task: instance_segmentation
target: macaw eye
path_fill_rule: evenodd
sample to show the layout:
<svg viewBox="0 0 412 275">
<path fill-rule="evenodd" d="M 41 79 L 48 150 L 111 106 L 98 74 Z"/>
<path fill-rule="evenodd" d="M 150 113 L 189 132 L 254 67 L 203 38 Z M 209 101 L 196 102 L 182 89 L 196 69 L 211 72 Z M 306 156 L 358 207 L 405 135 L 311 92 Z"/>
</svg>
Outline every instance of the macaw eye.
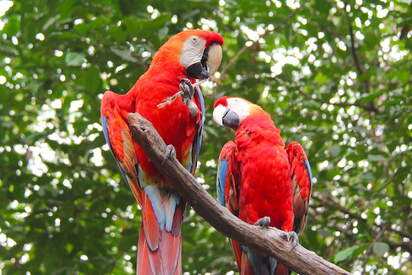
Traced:
<svg viewBox="0 0 412 275">
<path fill-rule="evenodd" d="M 192 37 L 191 40 L 193 45 L 197 45 L 199 41 L 200 40 L 196 37 Z"/>
</svg>

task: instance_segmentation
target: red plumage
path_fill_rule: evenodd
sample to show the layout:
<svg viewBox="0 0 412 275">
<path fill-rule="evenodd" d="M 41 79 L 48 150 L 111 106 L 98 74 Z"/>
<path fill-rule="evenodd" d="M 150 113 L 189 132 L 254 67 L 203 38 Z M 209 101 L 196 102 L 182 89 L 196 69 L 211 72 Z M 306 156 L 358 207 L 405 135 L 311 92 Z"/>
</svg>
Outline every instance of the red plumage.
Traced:
<svg viewBox="0 0 412 275">
<path fill-rule="evenodd" d="M 222 37 L 213 31 L 189 30 L 177 34 L 169 39 L 157 52 L 147 72 L 139 78 L 135 84 L 126 94 L 122 95 L 109 91 L 104 94 L 101 109 L 104 134 L 123 175 L 128 183 L 136 200 L 142 208 L 142 225 L 139 236 L 138 259 L 138 274 L 181 274 L 181 226 L 185 203 L 175 191 L 168 179 L 163 177 L 149 160 L 139 145 L 133 141 L 127 122 L 127 114 L 132 113 L 138 113 L 150 121 L 159 133 L 166 143 L 174 146 L 178 160 L 194 173 L 199 149 L 204 112 L 203 100 L 200 90 L 196 90 L 192 100 L 199 110 L 195 115 L 191 114 L 188 107 L 180 97 L 170 104 L 163 108 L 158 108 L 157 105 L 180 90 L 179 85 L 184 77 L 189 79 L 191 83 L 195 83 L 196 79 L 187 76 L 187 68 L 181 63 L 186 44 L 196 37 L 196 43 L 204 41 L 205 49 L 211 45 L 224 43 Z"/>
<path fill-rule="evenodd" d="M 297 233 L 304 225 L 306 213 L 311 190 L 310 173 L 306 165 L 307 160 L 302 148 L 298 143 L 293 142 L 286 148 L 280 135 L 281 131 L 277 129 L 269 115 L 258 106 L 240 98 L 236 102 L 228 103 L 227 97 L 218 100 L 215 104 L 215 108 L 220 105 L 230 111 L 235 111 L 240 116 L 240 121 L 235 133 L 235 142 L 229 141 L 223 148 L 219 157 L 220 162 L 218 180 L 218 193 L 223 191 L 225 195 L 219 199 L 227 208 L 241 219 L 251 224 L 266 216 L 271 218 L 270 225 L 285 231 L 292 231 L 295 224 L 299 223 Z M 288 269 L 278 262 L 275 272 L 273 261 L 267 257 L 253 253 L 232 240 L 232 245 L 237 263 L 242 274 L 288 274 Z"/>
</svg>

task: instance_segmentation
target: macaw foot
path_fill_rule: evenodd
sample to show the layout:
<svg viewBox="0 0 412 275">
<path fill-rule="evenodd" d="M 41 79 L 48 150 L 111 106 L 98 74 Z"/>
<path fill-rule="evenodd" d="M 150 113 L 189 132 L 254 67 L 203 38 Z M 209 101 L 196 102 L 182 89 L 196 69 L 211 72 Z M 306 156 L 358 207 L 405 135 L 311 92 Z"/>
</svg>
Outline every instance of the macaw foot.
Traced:
<svg viewBox="0 0 412 275">
<path fill-rule="evenodd" d="M 271 221 L 270 217 L 266 216 L 264 217 L 263 217 L 259 219 L 255 222 L 255 225 L 259 226 L 263 228 L 268 228 Z"/>
<path fill-rule="evenodd" d="M 165 165 L 164 164 L 168 159 L 172 159 L 176 158 L 176 152 L 174 146 L 169 144 L 169 145 L 166 146 L 166 149 L 163 160 L 162 161 L 161 165 Z"/>
<path fill-rule="evenodd" d="M 189 112 L 192 117 L 194 117 L 198 114 L 199 110 L 196 104 L 192 101 L 191 100 L 188 104 Z"/>
<path fill-rule="evenodd" d="M 291 244 L 291 250 L 293 250 L 299 243 L 299 238 L 297 234 L 293 231 L 289 232 L 283 232 L 281 236 L 282 238 Z"/>
<path fill-rule="evenodd" d="M 194 89 L 193 85 L 190 80 L 186 78 L 182 78 L 180 81 L 179 87 L 183 94 L 182 96 L 184 104 L 186 104 L 187 105 L 191 100 L 194 94 Z"/>
<path fill-rule="evenodd" d="M 179 87 L 183 93 L 182 97 L 183 99 L 183 103 L 187 105 L 189 109 L 189 112 L 193 118 L 194 117 L 198 114 L 199 111 L 197 106 L 193 101 L 192 99 L 194 94 L 194 89 L 193 85 L 190 80 L 186 78 L 182 78 L 180 81 Z"/>
</svg>

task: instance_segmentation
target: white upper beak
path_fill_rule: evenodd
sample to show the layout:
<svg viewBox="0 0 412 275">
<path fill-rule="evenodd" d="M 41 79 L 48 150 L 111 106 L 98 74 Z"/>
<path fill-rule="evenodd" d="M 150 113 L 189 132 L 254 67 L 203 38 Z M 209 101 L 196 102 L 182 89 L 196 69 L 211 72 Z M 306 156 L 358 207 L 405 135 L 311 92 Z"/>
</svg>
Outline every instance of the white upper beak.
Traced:
<svg viewBox="0 0 412 275">
<path fill-rule="evenodd" d="M 222 47 L 218 44 L 214 44 L 209 47 L 209 48 L 207 64 L 209 68 L 210 75 L 212 75 L 216 72 L 219 67 L 221 63 L 222 57 Z"/>
</svg>

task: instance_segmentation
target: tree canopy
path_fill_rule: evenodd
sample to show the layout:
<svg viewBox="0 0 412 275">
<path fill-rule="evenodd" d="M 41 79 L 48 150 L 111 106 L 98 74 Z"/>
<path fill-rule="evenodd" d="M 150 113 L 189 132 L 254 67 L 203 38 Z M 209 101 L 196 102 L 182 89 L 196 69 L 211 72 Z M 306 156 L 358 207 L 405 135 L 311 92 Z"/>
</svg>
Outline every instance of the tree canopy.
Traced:
<svg viewBox="0 0 412 275">
<path fill-rule="evenodd" d="M 204 138 L 197 178 L 210 193 L 215 194 L 216 159 L 223 144 L 234 137 L 232 133 L 215 125 L 211 118 L 212 102 L 222 95 L 241 96 L 259 104 L 272 115 L 286 142 L 294 140 L 303 144 L 313 168 L 314 186 L 307 227 L 299 240 L 305 247 L 357 274 L 408 274 L 412 272 L 412 144 L 412 32 L 412 5 L 407 1 L 355 0 L 262 1 L 238 0 L 181 1 L 117 0 L 17 0 L 0 2 L 0 9 L 5 11 L 0 20 L 0 268 L 6 274 L 120 274 L 134 274 L 138 230 L 140 225 L 140 214 L 127 185 L 123 181 L 104 139 L 100 122 L 100 100 L 105 89 L 124 94 L 147 68 L 154 53 L 168 37 L 186 28 L 210 29 L 218 32 L 225 38 L 223 64 L 213 83 L 203 85 L 207 109 Z M 183 268 L 185 274 L 233 274 L 236 268 L 230 247 L 226 239 L 189 209 L 184 221 Z"/>
</svg>

